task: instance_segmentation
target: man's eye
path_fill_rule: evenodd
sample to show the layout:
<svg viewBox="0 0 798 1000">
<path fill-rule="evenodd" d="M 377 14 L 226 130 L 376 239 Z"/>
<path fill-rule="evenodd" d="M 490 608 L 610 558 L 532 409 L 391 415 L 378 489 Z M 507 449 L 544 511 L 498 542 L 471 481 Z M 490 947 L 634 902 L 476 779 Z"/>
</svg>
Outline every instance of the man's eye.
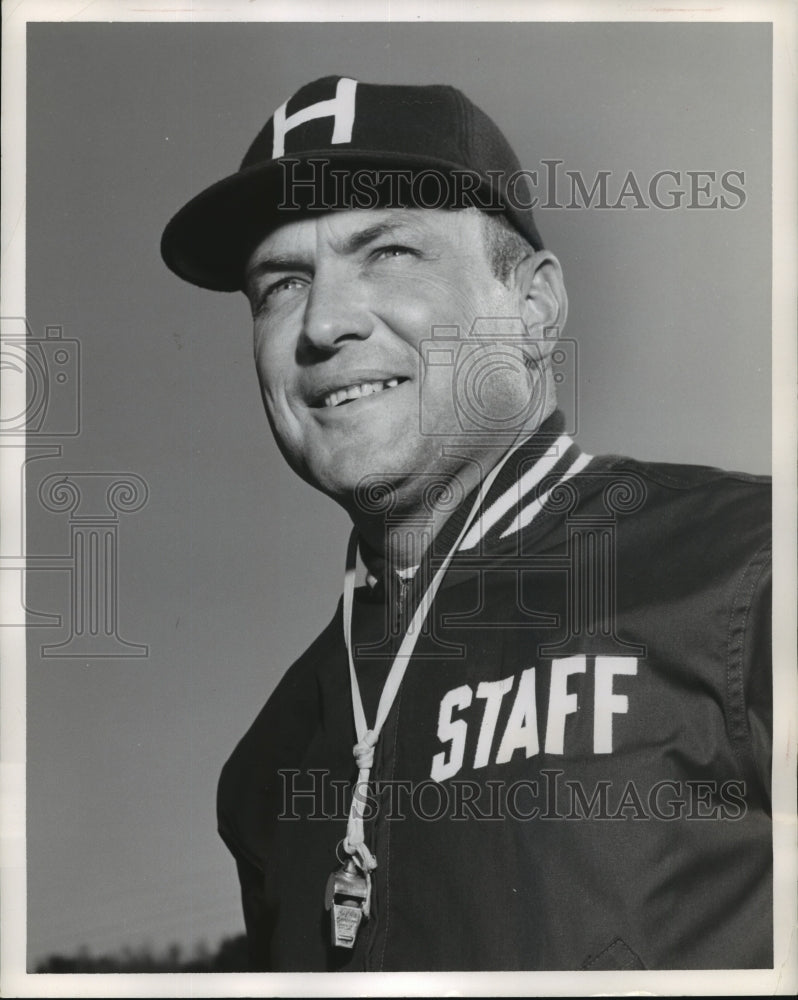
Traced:
<svg viewBox="0 0 798 1000">
<path fill-rule="evenodd" d="M 289 289 L 302 286 L 306 283 L 300 278 L 295 276 L 290 276 L 278 280 L 269 285 L 264 291 L 262 297 L 265 298 Z"/>
<path fill-rule="evenodd" d="M 401 245 L 391 245 L 375 248 L 372 254 L 372 259 L 378 260 L 396 258 L 404 256 L 418 256 L 418 251 L 407 246 Z"/>
<path fill-rule="evenodd" d="M 302 278 L 295 276 L 288 276 L 275 281 L 256 293 L 255 298 L 255 310 L 257 313 L 273 303 L 280 295 L 297 288 L 303 287 L 306 283 Z"/>
</svg>

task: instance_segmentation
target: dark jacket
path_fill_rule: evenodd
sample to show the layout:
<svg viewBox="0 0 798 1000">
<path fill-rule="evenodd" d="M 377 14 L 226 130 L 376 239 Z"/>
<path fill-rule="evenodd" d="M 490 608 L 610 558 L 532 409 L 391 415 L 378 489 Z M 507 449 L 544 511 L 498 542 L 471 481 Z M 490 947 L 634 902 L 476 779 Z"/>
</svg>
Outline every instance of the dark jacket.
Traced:
<svg viewBox="0 0 798 1000">
<path fill-rule="evenodd" d="M 224 768 L 219 787 L 219 831 L 236 859 L 254 968 L 266 970 L 538 970 L 768 967 L 772 965 L 770 774 L 771 687 L 769 593 L 770 497 L 767 479 L 706 468 L 642 463 L 614 456 L 586 459 L 553 418 L 504 468 L 483 506 L 485 517 L 468 535 L 447 574 L 377 747 L 367 838 L 377 858 L 371 918 L 362 926 L 354 951 L 332 948 L 323 899 L 337 844 L 346 832 L 355 738 L 341 612 L 283 678 Z M 465 515 L 455 513 L 407 588 L 391 577 L 356 591 L 353 625 L 356 667 L 369 723 L 409 613 Z"/>
</svg>

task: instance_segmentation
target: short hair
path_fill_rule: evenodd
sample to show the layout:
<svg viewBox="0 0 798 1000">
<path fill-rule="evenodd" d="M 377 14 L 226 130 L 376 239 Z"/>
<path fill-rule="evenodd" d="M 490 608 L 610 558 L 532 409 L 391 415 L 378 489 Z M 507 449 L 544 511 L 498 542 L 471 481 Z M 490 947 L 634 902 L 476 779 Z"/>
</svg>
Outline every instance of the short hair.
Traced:
<svg viewBox="0 0 798 1000">
<path fill-rule="evenodd" d="M 535 252 L 534 248 L 512 225 L 504 214 L 481 212 L 486 253 L 493 275 L 505 285 L 509 278 L 518 262 Z"/>
</svg>

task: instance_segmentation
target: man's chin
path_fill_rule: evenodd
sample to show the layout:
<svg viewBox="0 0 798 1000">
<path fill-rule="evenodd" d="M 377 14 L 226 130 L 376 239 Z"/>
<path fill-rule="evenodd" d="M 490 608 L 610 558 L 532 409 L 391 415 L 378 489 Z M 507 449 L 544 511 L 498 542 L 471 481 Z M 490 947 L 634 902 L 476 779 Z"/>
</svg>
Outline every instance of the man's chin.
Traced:
<svg viewBox="0 0 798 1000">
<path fill-rule="evenodd" d="M 360 517 L 384 517 L 389 514 L 395 515 L 439 505 L 457 507 L 469 490 L 465 482 L 460 489 L 455 481 L 458 472 L 424 464 L 418 456 L 404 460 L 395 454 L 378 461 L 374 455 L 362 463 L 339 463 L 333 468 L 300 474 L 312 485 L 344 508 L 355 521 Z"/>
<path fill-rule="evenodd" d="M 338 467 L 330 472 L 303 475 L 307 482 L 340 504 L 348 509 L 364 506 L 375 513 L 386 513 L 392 505 L 391 498 L 402 492 L 404 485 L 418 477 L 417 472 L 399 468 L 388 463 L 373 462 L 351 469 Z"/>
</svg>

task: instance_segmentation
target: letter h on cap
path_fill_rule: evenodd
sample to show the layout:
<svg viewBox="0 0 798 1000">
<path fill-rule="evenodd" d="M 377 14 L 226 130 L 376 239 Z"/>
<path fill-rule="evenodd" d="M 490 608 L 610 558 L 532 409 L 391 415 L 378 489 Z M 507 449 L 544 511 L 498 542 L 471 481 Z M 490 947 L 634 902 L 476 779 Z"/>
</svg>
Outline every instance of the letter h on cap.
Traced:
<svg viewBox="0 0 798 1000">
<path fill-rule="evenodd" d="M 351 141 L 355 114 L 355 95 L 358 81 L 350 78 L 339 78 L 334 98 L 312 104 L 286 117 L 287 102 L 280 106 L 273 114 L 273 142 L 272 159 L 285 155 L 285 137 L 288 131 L 311 120 L 326 117 L 333 117 L 335 121 L 331 144 L 347 143 Z"/>
</svg>

